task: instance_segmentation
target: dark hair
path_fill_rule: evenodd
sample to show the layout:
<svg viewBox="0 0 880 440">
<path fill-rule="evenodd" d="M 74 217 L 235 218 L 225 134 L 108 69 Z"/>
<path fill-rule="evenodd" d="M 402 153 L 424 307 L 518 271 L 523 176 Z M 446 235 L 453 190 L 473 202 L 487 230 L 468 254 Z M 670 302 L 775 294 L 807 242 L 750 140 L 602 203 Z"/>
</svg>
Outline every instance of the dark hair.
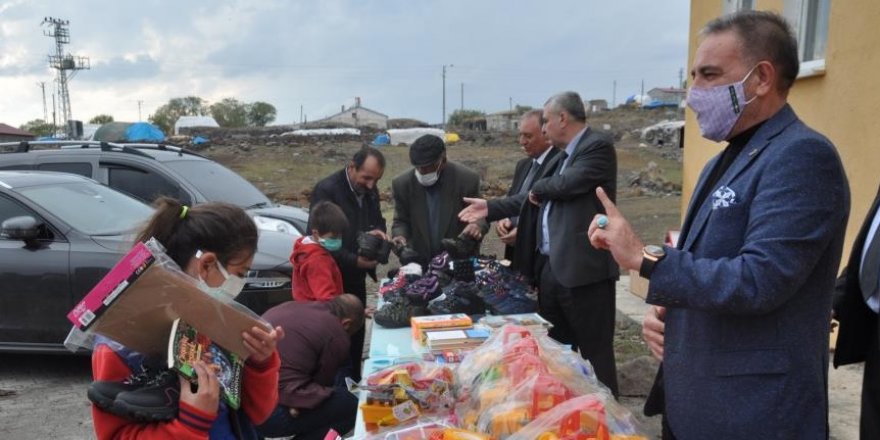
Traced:
<svg viewBox="0 0 880 440">
<path fill-rule="evenodd" d="M 571 91 L 566 91 L 553 96 L 546 101 L 545 106 L 549 106 L 551 110 L 556 113 L 560 113 L 563 111 L 570 115 L 573 119 L 579 122 L 586 122 L 586 111 L 583 102 L 578 93 Z"/>
<path fill-rule="evenodd" d="M 537 118 L 539 125 L 543 125 L 543 114 L 542 110 L 537 109 L 533 109 L 526 112 L 521 116 L 521 121 L 524 121 L 530 118 Z"/>
<path fill-rule="evenodd" d="M 358 170 L 363 166 L 368 157 L 375 157 L 381 169 L 384 169 L 386 165 L 386 161 L 384 156 L 381 151 L 373 147 L 368 146 L 364 146 L 356 152 L 352 158 L 352 162 Z"/>
<path fill-rule="evenodd" d="M 341 319 L 347 318 L 352 320 L 352 329 L 360 329 L 364 324 L 365 317 L 364 314 L 364 305 L 358 297 L 354 295 L 346 293 L 335 297 L 327 302 L 328 307 L 333 315 Z"/>
<path fill-rule="evenodd" d="M 348 221 L 345 214 L 339 206 L 329 201 L 321 201 L 311 208 L 309 214 L 309 221 L 310 227 L 317 230 L 320 235 L 331 233 L 339 235 L 343 233 L 348 227 Z"/>
<path fill-rule="evenodd" d="M 717 18 L 711 21 L 701 30 L 700 35 L 704 36 L 733 30 L 740 40 L 743 53 L 754 63 L 764 60 L 769 60 L 774 66 L 778 73 L 779 85 L 780 90 L 787 91 L 793 84 L 798 75 L 799 63 L 797 40 L 790 26 L 782 16 L 774 12 L 762 11 L 743 10 Z"/>
<path fill-rule="evenodd" d="M 258 238 L 257 228 L 252 218 L 240 207 L 226 203 L 210 202 L 191 207 L 187 207 L 177 200 L 169 197 L 160 197 L 154 202 L 155 212 L 137 238 L 140 243 L 154 237 L 165 247 L 167 255 L 184 270 L 189 261 L 199 250 L 214 252 L 224 266 L 233 260 L 245 260 L 256 253 Z"/>
</svg>

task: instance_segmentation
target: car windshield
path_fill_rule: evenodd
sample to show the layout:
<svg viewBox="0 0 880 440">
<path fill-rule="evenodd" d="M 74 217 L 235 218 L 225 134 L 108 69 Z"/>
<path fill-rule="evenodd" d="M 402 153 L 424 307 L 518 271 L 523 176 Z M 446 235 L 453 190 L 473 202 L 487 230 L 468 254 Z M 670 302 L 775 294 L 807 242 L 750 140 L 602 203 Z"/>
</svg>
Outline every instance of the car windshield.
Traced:
<svg viewBox="0 0 880 440">
<path fill-rule="evenodd" d="M 217 201 L 230 203 L 245 208 L 264 204 L 268 205 L 272 203 L 262 192 L 241 176 L 217 163 L 209 160 L 184 160 L 182 161 L 169 161 L 164 163 L 188 180 L 208 201 Z"/>
<path fill-rule="evenodd" d="M 140 226 L 147 221 L 153 211 L 151 207 L 131 197 L 99 184 L 85 181 L 71 183 L 19 188 L 19 193 L 45 209 L 74 228 L 89 235 L 119 235 L 127 233 Z"/>
</svg>

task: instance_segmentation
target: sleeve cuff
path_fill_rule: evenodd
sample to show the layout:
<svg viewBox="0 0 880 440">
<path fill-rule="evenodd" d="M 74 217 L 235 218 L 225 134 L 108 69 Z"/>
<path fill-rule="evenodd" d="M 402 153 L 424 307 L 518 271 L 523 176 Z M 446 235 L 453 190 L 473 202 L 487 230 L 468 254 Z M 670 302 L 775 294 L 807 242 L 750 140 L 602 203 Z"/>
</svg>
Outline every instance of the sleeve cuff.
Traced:
<svg viewBox="0 0 880 440">
<path fill-rule="evenodd" d="M 200 410 L 184 402 L 180 402 L 179 406 L 178 419 L 181 424 L 192 430 L 207 434 L 210 430 L 213 423 L 217 416 L 216 413 L 211 414 Z"/>
<path fill-rule="evenodd" d="M 262 362 L 258 362 L 254 361 L 249 358 L 246 362 L 246 366 L 256 371 L 257 372 L 262 373 L 280 367 L 280 357 L 276 348 L 271 356 Z"/>
</svg>

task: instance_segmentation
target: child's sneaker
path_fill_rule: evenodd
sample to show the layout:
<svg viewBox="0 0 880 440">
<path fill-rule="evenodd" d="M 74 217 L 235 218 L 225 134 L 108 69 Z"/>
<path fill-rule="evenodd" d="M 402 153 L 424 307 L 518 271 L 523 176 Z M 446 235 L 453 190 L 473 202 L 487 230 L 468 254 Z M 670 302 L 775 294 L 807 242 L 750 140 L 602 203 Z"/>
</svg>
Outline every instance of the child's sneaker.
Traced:
<svg viewBox="0 0 880 440">
<path fill-rule="evenodd" d="M 172 420 L 177 416 L 179 403 L 180 380 L 177 374 L 173 371 L 166 369 L 160 372 L 140 388 L 121 392 L 117 395 L 111 412 L 136 421 L 151 422 Z"/>
<path fill-rule="evenodd" d="M 155 372 L 145 367 L 141 367 L 140 371 L 134 372 L 127 378 L 121 381 L 95 381 L 90 384 L 87 393 L 88 399 L 101 409 L 111 411 L 114 402 L 118 394 L 125 391 L 131 391 L 144 386 L 155 376 Z"/>
</svg>

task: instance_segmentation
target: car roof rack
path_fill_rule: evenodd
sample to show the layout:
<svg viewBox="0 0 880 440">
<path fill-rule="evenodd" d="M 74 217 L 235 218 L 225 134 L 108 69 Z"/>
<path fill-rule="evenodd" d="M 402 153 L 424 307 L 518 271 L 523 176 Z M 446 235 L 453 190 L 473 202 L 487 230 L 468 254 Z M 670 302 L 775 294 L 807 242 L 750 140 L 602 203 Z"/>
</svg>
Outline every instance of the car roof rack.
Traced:
<svg viewBox="0 0 880 440">
<path fill-rule="evenodd" d="M 101 141 L 74 140 L 48 140 L 44 141 L 25 141 L 0 143 L 0 153 L 23 153 L 31 151 L 32 147 L 43 146 L 58 146 L 59 149 L 82 149 L 99 148 L 104 151 L 120 152 L 134 154 L 139 156 L 152 158 L 154 157 L 140 150 L 141 149 L 153 149 L 163 151 L 177 152 L 181 157 L 185 154 L 205 158 L 205 156 L 184 148 L 165 144 L 107 142 Z M 10 150 L 7 150 L 11 147 L 15 147 Z"/>
</svg>

